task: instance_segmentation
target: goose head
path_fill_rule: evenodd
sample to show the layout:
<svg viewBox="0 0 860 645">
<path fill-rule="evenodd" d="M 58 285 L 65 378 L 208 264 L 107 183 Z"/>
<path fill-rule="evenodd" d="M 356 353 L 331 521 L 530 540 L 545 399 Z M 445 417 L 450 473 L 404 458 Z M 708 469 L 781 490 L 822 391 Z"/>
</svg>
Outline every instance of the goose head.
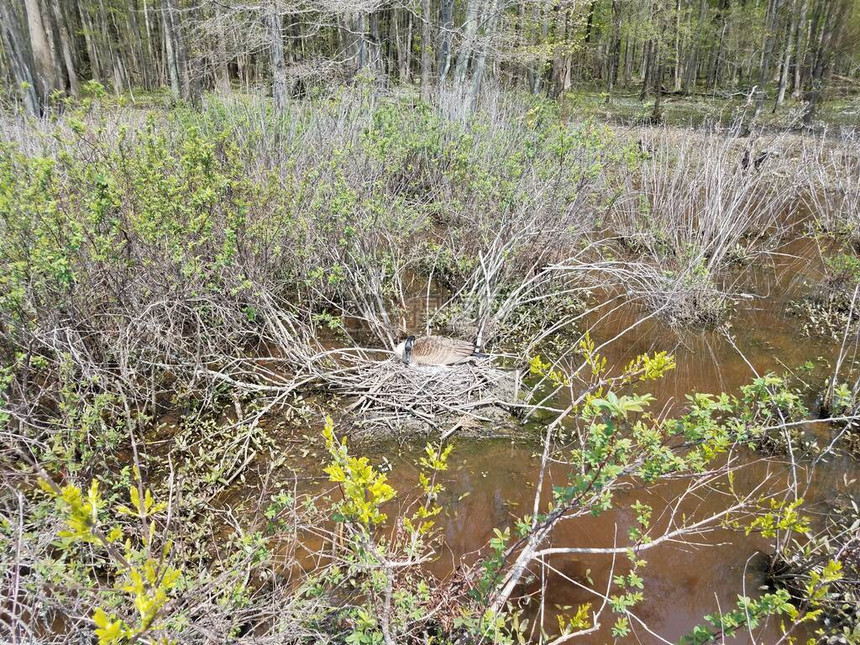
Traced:
<svg viewBox="0 0 860 645">
<path fill-rule="evenodd" d="M 394 350 L 394 354 L 401 360 L 408 364 L 410 363 L 411 358 L 412 346 L 415 340 L 415 336 L 409 336 L 408 338 L 397 345 Z"/>
</svg>

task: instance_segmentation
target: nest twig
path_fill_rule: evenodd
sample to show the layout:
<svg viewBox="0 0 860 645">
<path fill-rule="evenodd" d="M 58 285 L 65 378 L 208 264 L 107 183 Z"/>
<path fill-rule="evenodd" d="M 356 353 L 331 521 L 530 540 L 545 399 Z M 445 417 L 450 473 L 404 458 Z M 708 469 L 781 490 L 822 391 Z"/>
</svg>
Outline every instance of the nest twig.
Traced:
<svg viewBox="0 0 860 645">
<path fill-rule="evenodd" d="M 407 365 L 395 359 L 376 361 L 364 356 L 353 355 L 345 358 L 350 364 L 347 369 L 327 372 L 324 376 L 331 390 L 343 396 L 355 398 L 346 410 L 358 417 L 358 425 L 366 430 L 422 429 L 441 432 L 444 438 L 457 429 L 474 423 L 497 420 L 509 402 L 514 399 L 515 379 L 510 372 L 499 369 L 486 360 L 446 367 Z"/>
</svg>

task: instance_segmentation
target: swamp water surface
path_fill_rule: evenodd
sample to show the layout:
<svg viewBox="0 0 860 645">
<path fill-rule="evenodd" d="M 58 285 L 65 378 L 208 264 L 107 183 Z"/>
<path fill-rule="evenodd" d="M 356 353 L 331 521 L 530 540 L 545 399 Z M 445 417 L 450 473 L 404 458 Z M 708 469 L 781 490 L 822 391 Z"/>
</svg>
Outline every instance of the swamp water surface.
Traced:
<svg viewBox="0 0 860 645">
<path fill-rule="evenodd" d="M 598 312 L 588 323 L 597 345 L 612 340 L 601 350 L 611 365 L 622 366 L 642 352 L 667 350 L 676 356 L 677 368 L 647 389 L 657 398 L 651 409 L 669 414 L 683 405 L 685 395 L 693 392 L 734 393 L 758 374 L 791 371 L 809 361 L 818 362 L 825 374 L 839 347 L 835 342 L 802 336 L 802 320 L 786 312 L 788 303 L 805 291 L 804 278 L 817 270 L 817 250 L 813 244 L 801 241 L 786 248 L 778 260 L 748 270 L 743 289 L 753 295 L 738 301 L 728 335 L 717 330 L 678 335 L 637 307 L 624 306 L 607 315 Z M 632 634 L 620 642 L 645 643 L 675 642 L 702 621 L 704 615 L 733 608 L 739 594 L 757 596 L 765 582 L 767 541 L 742 532 L 719 529 L 694 537 L 693 543 L 664 543 L 642 554 L 648 565 L 642 570 L 645 598 L 633 611 L 648 627 L 631 622 Z M 439 499 L 444 510 L 437 522 L 445 539 L 437 560 L 428 566 L 439 577 L 452 576 L 460 563 L 473 563 L 496 529 L 512 528 L 516 519 L 531 512 L 540 463 L 540 427 L 534 427 L 529 437 L 499 438 L 454 437 L 455 447 L 441 481 L 447 487 Z M 572 614 L 584 602 L 597 609 L 603 601 L 585 586 L 604 591 L 611 576 L 630 571 L 626 556 L 588 555 L 552 557 L 543 571 L 535 567 L 530 578 L 518 589 L 520 603 L 528 617 L 541 616 L 549 633 L 554 633 L 559 608 Z M 646 487 L 632 487 L 619 494 L 617 508 L 596 517 L 587 516 L 560 523 L 548 545 L 599 549 L 628 544 L 627 530 L 636 524 L 630 505 L 638 500 L 654 507 L 653 533 L 658 536 L 666 525 L 665 506 L 686 485 L 681 481 Z M 749 491 L 765 480 L 784 483 L 786 477 L 798 477 L 808 513 L 825 512 L 827 501 L 840 492 L 860 492 L 850 478 L 860 476 L 860 464 L 845 455 L 819 462 L 813 472 L 803 463 L 795 472 L 785 458 L 745 455 L 734 484 Z M 389 481 L 405 498 L 417 483 L 416 462 L 424 442 L 422 437 L 414 444 L 376 443 L 368 447 L 354 442 L 350 452 L 368 456 L 374 465 L 388 470 Z M 285 465 L 285 470 L 296 475 L 298 489 L 319 490 L 325 482 L 320 451 Z M 683 504 L 682 511 L 704 517 L 726 507 L 722 493 L 707 489 Z M 612 643 L 611 626 L 616 617 L 606 611 L 600 630 L 576 640 L 585 643 Z M 228 507 L 259 491 L 252 486 L 233 486 L 222 501 Z M 543 489 L 566 482 L 567 470 L 553 466 Z M 824 423 L 809 424 L 807 431 L 827 443 L 833 430 Z M 759 642 L 774 643 L 781 635 L 775 619 Z M 536 597 L 543 586 L 545 605 L 524 600 L 530 594 Z M 728 642 L 752 642 L 745 633 Z M 616 338 L 635 321 L 645 321 Z"/>
</svg>

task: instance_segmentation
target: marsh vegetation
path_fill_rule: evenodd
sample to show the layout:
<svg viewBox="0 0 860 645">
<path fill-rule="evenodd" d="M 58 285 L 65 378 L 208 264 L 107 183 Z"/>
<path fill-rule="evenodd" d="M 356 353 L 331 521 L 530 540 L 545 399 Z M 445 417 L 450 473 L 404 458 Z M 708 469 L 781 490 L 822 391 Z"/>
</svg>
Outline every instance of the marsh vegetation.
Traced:
<svg viewBox="0 0 860 645">
<path fill-rule="evenodd" d="M 163 2 L 160 8 L 29 1 L 3 8 L 2 72 L 7 79 L 0 127 L 0 641 L 19 643 L 563 643 L 860 642 L 860 493 L 856 481 L 860 439 L 860 152 L 856 130 L 830 117 L 855 110 L 856 54 L 848 45 L 857 20 L 851 2 L 592 2 L 576 3 L 424 2 L 412 7 Z M 392 351 L 409 335 L 437 334 L 473 343 L 484 355 L 455 366 L 408 365 Z M 723 113 L 670 123 L 672 91 L 692 102 L 699 87 Z M 641 83 L 638 117 L 624 112 Z M 746 35 L 741 26 L 755 18 L 762 29 Z M 114 27 L 97 35 L 93 19 Z"/>
</svg>

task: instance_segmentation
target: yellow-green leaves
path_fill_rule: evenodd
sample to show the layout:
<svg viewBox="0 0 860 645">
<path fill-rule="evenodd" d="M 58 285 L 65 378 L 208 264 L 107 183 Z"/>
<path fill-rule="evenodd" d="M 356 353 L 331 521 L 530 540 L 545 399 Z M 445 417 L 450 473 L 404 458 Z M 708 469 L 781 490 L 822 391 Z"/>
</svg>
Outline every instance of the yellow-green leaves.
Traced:
<svg viewBox="0 0 860 645">
<path fill-rule="evenodd" d="M 628 364 L 624 371 L 630 380 L 636 378 L 640 381 L 658 380 L 669 371 L 675 369 L 676 365 L 674 356 L 664 351 L 660 352 L 656 352 L 652 355 L 644 354 L 638 356 Z"/>
<path fill-rule="evenodd" d="M 810 531 L 810 518 L 800 514 L 798 510 L 803 503 L 803 499 L 798 499 L 794 501 L 784 501 L 771 498 L 768 500 L 769 510 L 755 518 L 745 529 L 747 535 L 755 531 L 768 538 L 776 537 L 777 533 L 781 531 L 789 531 L 806 534 Z"/>
<path fill-rule="evenodd" d="M 168 599 L 168 592 L 175 587 L 180 577 L 180 571 L 168 566 L 160 569 L 158 561 L 149 558 L 142 568 L 132 568 L 128 573 L 128 582 L 121 589 L 134 597 L 134 604 L 140 616 L 140 623 L 139 632 L 148 629 L 153 623 L 159 612 Z"/>
<path fill-rule="evenodd" d="M 806 594 L 813 607 L 819 607 L 830 591 L 830 586 L 835 582 L 841 581 L 843 577 L 842 564 L 839 560 L 830 560 L 825 565 L 820 572 L 814 569 L 810 573 L 810 578 L 806 585 Z"/>
<path fill-rule="evenodd" d="M 126 636 L 126 630 L 121 620 L 115 620 L 113 615 L 109 615 L 100 607 L 96 609 L 93 619 L 97 627 L 95 633 L 99 640 L 99 645 L 111 645 L 115 643 L 122 642 Z"/>
<path fill-rule="evenodd" d="M 143 522 L 146 528 L 136 548 L 131 537 L 126 537 L 124 556 L 115 543 L 123 541 L 125 531 L 119 526 L 115 526 L 105 535 L 100 527 L 99 512 L 106 504 L 100 494 L 97 480 L 93 480 L 86 494 L 77 486 L 70 484 L 59 490 L 48 482 L 40 479 L 39 487 L 57 500 L 57 506 L 63 513 L 68 529 L 58 533 L 70 542 L 81 541 L 102 546 L 118 577 L 126 580 L 116 591 L 126 594 L 139 618 L 133 625 L 97 606 L 92 618 L 96 626 L 95 633 L 101 645 L 129 642 L 142 634 L 158 627 L 156 621 L 162 609 L 170 598 L 169 594 L 177 585 L 182 573 L 165 562 L 163 557 L 151 557 L 150 550 L 155 534 L 155 521 Z M 131 507 L 121 505 L 113 509 L 117 515 L 128 515 L 144 520 L 166 508 L 165 503 L 156 503 L 150 491 L 133 485 L 129 490 Z M 171 545 L 167 541 L 161 555 L 166 556 Z"/>
<path fill-rule="evenodd" d="M 453 448 L 453 443 L 442 449 L 441 447 L 438 449 L 428 443 L 425 447 L 426 458 L 422 457 L 419 462 L 424 468 L 435 471 L 444 471 L 448 469 L 447 460 Z"/>
<path fill-rule="evenodd" d="M 543 361 L 539 354 L 530 359 L 530 374 L 537 376 L 546 377 L 557 387 L 568 386 L 569 380 L 565 374 L 560 370 L 553 368 L 551 364 Z"/>
<path fill-rule="evenodd" d="M 150 490 L 147 488 L 144 493 L 144 497 L 141 501 L 139 488 L 135 486 L 129 486 L 129 495 L 131 503 L 135 511 L 132 511 L 128 506 L 122 505 L 117 508 L 117 512 L 124 515 L 134 515 L 143 518 L 166 509 L 167 505 L 163 502 L 156 504 Z"/>
<path fill-rule="evenodd" d="M 438 448 L 429 443 L 425 447 L 426 457 L 419 458 L 419 465 L 423 468 L 419 473 L 419 483 L 426 498 L 425 503 L 419 507 L 411 517 L 403 517 L 404 528 L 415 535 L 425 535 L 431 531 L 435 523 L 431 518 L 439 514 L 442 509 L 436 501 L 439 493 L 445 488 L 436 481 L 436 475 L 448 469 L 447 461 L 454 444 L 450 444 L 443 449 L 440 444 Z"/>
<path fill-rule="evenodd" d="M 590 400 L 590 404 L 595 411 L 603 411 L 614 417 L 627 419 L 629 413 L 636 412 L 643 412 L 645 408 L 655 399 L 651 394 L 635 395 L 623 395 L 619 397 L 614 392 L 610 392 L 603 398 L 595 398 Z"/>
<path fill-rule="evenodd" d="M 160 612 L 169 599 L 168 593 L 176 586 L 180 577 L 180 572 L 170 566 L 162 567 L 159 562 L 153 559 L 147 559 L 142 568 L 132 567 L 127 571 L 127 582 L 120 589 L 132 598 L 134 607 L 139 617 L 139 622 L 131 627 L 123 619 L 118 619 L 112 614 L 108 615 L 100 606 L 93 613 L 93 621 L 96 625 L 95 633 L 99 639 L 99 645 L 112 645 L 131 641 L 153 628 Z"/>
<path fill-rule="evenodd" d="M 586 363 L 591 369 L 593 379 L 599 379 L 605 372 L 607 368 L 607 359 L 597 353 L 594 341 L 592 339 L 589 332 L 586 332 L 580 341 L 579 346 L 580 351 Z"/>
<path fill-rule="evenodd" d="M 356 522 L 368 529 L 386 521 L 386 516 L 381 510 L 382 504 L 394 498 L 397 492 L 387 483 L 387 477 L 372 467 L 366 457 L 353 457 L 349 455 L 346 440 L 338 442 L 334 434 L 334 427 L 331 418 L 327 418 L 323 433 L 328 451 L 332 459 L 331 463 L 324 469 L 332 482 L 340 484 L 344 498 L 340 505 L 340 514 L 344 520 Z"/>
<path fill-rule="evenodd" d="M 571 617 L 564 613 L 558 613 L 557 618 L 560 635 L 567 635 L 579 630 L 587 629 L 591 626 L 592 622 L 590 615 L 591 603 L 584 603 L 578 607 L 575 615 Z"/>
<path fill-rule="evenodd" d="M 98 526 L 98 512 L 104 505 L 104 501 L 100 497 L 97 480 L 93 480 L 85 497 L 80 487 L 69 484 L 62 488 L 59 494 L 47 481 L 39 479 L 39 487 L 51 496 L 56 498 L 58 506 L 64 513 L 68 529 L 59 532 L 60 537 L 89 542 L 99 541 L 93 533 L 93 529 Z"/>
</svg>

